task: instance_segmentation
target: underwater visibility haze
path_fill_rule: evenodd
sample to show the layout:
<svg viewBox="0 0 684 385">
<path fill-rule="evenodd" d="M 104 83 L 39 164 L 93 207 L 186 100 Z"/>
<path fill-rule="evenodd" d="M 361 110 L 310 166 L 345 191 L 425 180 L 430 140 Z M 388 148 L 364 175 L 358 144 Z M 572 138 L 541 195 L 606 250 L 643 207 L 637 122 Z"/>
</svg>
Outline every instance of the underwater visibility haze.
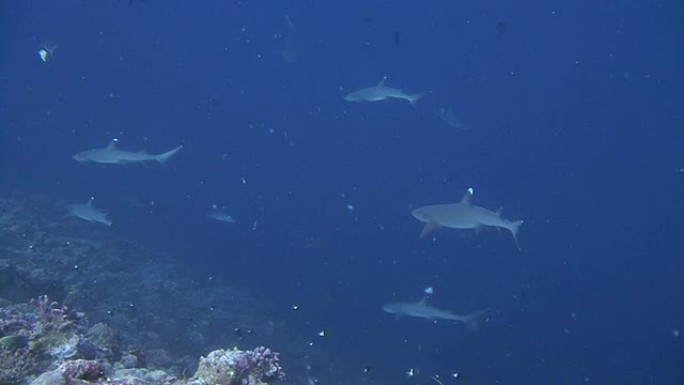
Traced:
<svg viewBox="0 0 684 385">
<path fill-rule="evenodd" d="M 58 372 L 81 381 L 119 383 L 114 371 L 135 368 L 167 373 L 137 379 L 146 384 L 238 384 L 208 377 L 210 362 L 230 362 L 236 373 L 253 373 L 241 383 L 410 385 L 543 384 L 684 384 L 684 200 L 684 50 L 683 3 L 676 1 L 573 2 L 353 1 L 216 1 L 105 0 L 101 1 L 4 1 L 0 6 L 0 310 L 0 384 L 25 384 Z M 17 329 L 19 318 L 53 323 L 57 312 L 59 325 L 89 326 L 54 346 L 32 328 Z M 109 349 L 85 349 L 97 345 L 103 324 L 120 338 Z M 32 358 L 33 365 L 19 370 L 18 352 Z M 61 304 L 88 317 L 71 319 Z M 98 369 L 70 369 L 87 361 Z"/>
</svg>

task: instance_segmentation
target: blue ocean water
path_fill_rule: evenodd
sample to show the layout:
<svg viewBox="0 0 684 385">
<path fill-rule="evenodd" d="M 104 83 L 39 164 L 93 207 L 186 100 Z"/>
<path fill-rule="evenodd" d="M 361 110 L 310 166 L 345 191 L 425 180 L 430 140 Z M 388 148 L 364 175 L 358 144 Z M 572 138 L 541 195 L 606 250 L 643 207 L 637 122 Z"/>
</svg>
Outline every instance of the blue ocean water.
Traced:
<svg viewBox="0 0 684 385">
<path fill-rule="evenodd" d="M 398 1 L 311 2 L 111 0 L 107 1 L 4 1 L 0 6 L 0 189 L 46 194 L 68 202 L 84 202 L 91 197 L 111 214 L 113 232 L 174 254 L 196 272 L 228 280 L 259 293 L 285 309 L 300 308 L 287 321 L 317 342 L 310 352 L 323 348 L 362 373 L 368 384 L 550 384 L 684 384 L 684 303 L 682 223 L 684 183 L 684 99 L 682 2 L 664 1 L 607 3 Z M 471 232 L 445 229 L 419 240 L 422 225 L 409 214 L 412 207 L 458 201 L 470 186 L 476 203 L 525 222 L 520 231 L 520 252 L 506 231 Z M 384 303 L 420 300 L 426 287 L 434 287 L 431 305 L 461 313 L 490 309 L 476 332 L 450 323 L 395 317 L 380 311 Z M 183 149 L 164 166 L 78 164 L 71 155 L 87 149 L 104 147 L 116 137 L 121 148 L 159 153 L 183 144 Z M 403 100 L 355 103 L 341 99 L 349 92 L 377 84 L 385 76 L 387 85 L 412 93 L 426 92 L 415 108 Z M 208 220 L 204 214 L 216 205 L 236 219 L 232 225 Z M 449 126 L 433 113 L 440 108 L 450 108 L 466 129 Z M 47 62 L 37 52 L 57 45 Z"/>
</svg>

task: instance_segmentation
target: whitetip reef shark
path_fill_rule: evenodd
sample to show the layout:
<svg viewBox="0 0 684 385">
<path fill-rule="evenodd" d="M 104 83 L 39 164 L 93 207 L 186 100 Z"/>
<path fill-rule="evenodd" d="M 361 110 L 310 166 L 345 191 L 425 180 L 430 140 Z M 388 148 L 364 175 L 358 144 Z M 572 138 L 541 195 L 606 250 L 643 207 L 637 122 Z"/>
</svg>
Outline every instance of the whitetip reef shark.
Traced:
<svg viewBox="0 0 684 385">
<path fill-rule="evenodd" d="M 107 218 L 107 212 L 96 208 L 92 205 L 93 199 L 91 198 L 85 203 L 78 203 L 69 205 L 68 208 L 69 214 L 78 218 L 91 222 L 96 222 L 104 224 L 111 227 L 112 221 Z"/>
<path fill-rule="evenodd" d="M 352 92 L 342 97 L 345 101 L 356 102 L 367 101 L 372 102 L 385 100 L 389 98 L 403 99 L 408 101 L 415 107 L 417 102 L 424 94 L 424 92 L 413 94 L 405 94 L 402 90 L 389 87 L 385 85 L 386 78 L 383 77 L 377 85 Z"/>
<path fill-rule="evenodd" d="M 119 164 L 142 163 L 153 161 L 163 164 L 178 152 L 183 146 L 179 146 L 169 151 L 156 155 L 141 151 L 135 152 L 117 149 L 117 145 L 118 139 L 113 139 L 106 148 L 86 150 L 73 155 L 73 159 L 81 163 L 90 162 L 105 164 Z"/>
<path fill-rule="evenodd" d="M 459 203 L 430 205 L 417 208 L 411 211 L 411 214 L 420 221 L 426 223 L 420 235 L 421 238 L 434 231 L 442 227 L 458 229 L 473 229 L 477 230 L 483 227 L 497 227 L 506 229 L 510 231 L 513 237 L 516 246 L 520 249 L 517 237 L 519 227 L 523 224 L 523 220 L 511 221 L 502 218 L 499 212 L 495 212 L 472 204 L 473 189 L 469 188 Z"/>
<path fill-rule="evenodd" d="M 424 297 L 421 301 L 415 302 L 400 302 L 387 304 L 382 306 L 382 310 L 390 314 L 396 315 L 397 317 L 406 316 L 418 318 L 422 318 L 434 321 L 442 320 L 446 321 L 463 322 L 469 329 L 473 329 L 477 328 L 479 319 L 488 309 L 482 310 L 465 315 L 459 315 L 452 312 L 431 306 L 427 304 L 428 297 Z"/>
</svg>

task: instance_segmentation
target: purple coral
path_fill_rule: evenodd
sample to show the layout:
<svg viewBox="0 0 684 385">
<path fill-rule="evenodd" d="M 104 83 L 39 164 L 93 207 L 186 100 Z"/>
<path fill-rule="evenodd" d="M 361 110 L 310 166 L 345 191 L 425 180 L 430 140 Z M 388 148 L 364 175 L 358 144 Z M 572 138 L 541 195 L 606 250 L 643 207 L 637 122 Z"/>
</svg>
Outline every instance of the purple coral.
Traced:
<svg viewBox="0 0 684 385">
<path fill-rule="evenodd" d="M 211 352 L 207 357 L 201 359 L 198 370 L 194 378 L 210 383 L 224 385 L 260 385 L 277 383 L 284 379 L 284 373 L 280 365 L 278 354 L 265 347 L 259 347 L 250 351 L 241 351 L 237 349 L 229 350 L 219 350 Z"/>
<path fill-rule="evenodd" d="M 268 348 L 261 346 L 249 351 L 243 352 L 248 358 L 251 367 L 258 369 L 263 381 L 282 380 L 284 376 L 284 373 L 280 365 L 279 360 L 278 353 L 273 352 Z"/>
<path fill-rule="evenodd" d="M 70 311 L 66 306 L 61 306 L 56 302 L 50 301 L 47 295 L 42 295 L 35 299 L 31 299 L 30 303 L 38 312 L 44 327 L 56 330 L 59 330 L 65 327 L 73 324 L 83 317 L 83 314 Z"/>
<path fill-rule="evenodd" d="M 94 360 L 87 360 L 79 359 L 77 360 L 67 361 L 62 363 L 58 369 L 60 371 L 69 378 L 90 381 L 96 381 L 104 376 L 104 368 L 102 364 Z"/>
<path fill-rule="evenodd" d="M 283 372 L 279 362 L 278 354 L 265 347 L 261 346 L 249 351 L 245 351 L 233 350 L 226 356 L 227 360 L 225 363 L 232 367 L 237 373 L 242 374 L 252 372 L 259 375 L 260 379 L 264 381 L 278 380 L 282 379 Z"/>
</svg>

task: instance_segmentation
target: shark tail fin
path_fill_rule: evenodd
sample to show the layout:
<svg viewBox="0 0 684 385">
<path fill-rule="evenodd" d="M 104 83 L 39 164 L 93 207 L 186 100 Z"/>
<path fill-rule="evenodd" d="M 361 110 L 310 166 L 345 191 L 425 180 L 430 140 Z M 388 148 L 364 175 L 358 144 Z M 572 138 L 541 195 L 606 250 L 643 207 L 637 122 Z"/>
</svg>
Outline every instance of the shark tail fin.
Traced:
<svg viewBox="0 0 684 385">
<path fill-rule="evenodd" d="M 512 235 L 517 248 L 520 250 L 522 250 L 519 244 L 517 235 L 519 230 L 519 228 L 524 222 L 523 220 L 519 220 L 511 223 L 508 229 L 509 229 Z"/>
<path fill-rule="evenodd" d="M 463 316 L 462 321 L 466 327 L 470 331 L 475 331 L 479 329 L 480 322 L 482 321 L 483 315 L 490 309 L 484 309 L 479 311 Z"/>
<path fill-rule="evenodd" d="M 408 95 L 408 99 L 412 106 L 416 107 L 417 105 L 418 100 L 420 100 L 425 94 L 425 92 L 421 92 L 419 93 Z"/>
<path fill-rule="evenodd" d="M 181 145 L 174 149 L 156 156 L 156 159 L 159 163 L 164 164 L 181 149 L 184 147 Z"/>
</svg>

